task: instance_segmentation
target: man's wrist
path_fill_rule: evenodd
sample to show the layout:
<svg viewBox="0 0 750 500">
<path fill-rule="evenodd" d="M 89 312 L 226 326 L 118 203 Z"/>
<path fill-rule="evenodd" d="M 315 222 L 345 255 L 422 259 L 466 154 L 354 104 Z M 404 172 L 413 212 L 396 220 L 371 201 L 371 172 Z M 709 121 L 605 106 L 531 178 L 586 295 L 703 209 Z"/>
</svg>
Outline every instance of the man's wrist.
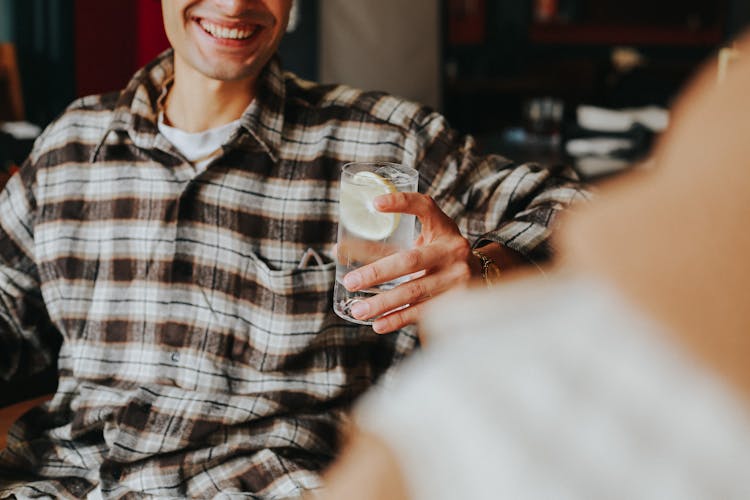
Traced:
<svg viewBox="0 0 750 500">
<path fill-rule="evenodd" d="M 490 242 L 472 250 L 472 271 L 475 276 L 487 276 L 482 274 L 483 267 L 483 260 L 477 254 L 477 252 L 487 257 L 493 262 L 497 269 L 486 269 L 494 271 L 489 277 L 489 285 L 504 278 L 504 275 L 515 268 L 528 266 L 531 263 L 522 254 L 497 242 Z"/>
</svg>

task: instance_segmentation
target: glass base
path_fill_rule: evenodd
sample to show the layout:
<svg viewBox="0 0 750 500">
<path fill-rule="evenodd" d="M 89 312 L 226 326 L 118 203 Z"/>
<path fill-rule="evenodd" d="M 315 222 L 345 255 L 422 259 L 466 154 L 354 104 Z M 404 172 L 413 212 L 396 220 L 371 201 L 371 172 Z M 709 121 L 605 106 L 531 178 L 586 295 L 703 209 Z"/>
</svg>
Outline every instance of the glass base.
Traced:
<svg viewBox="0 0 750 500">
<path fill-rule="evenodd" d="M 351 308 L 354 304 L 363 300 L 362 298 L 344 298 L 335 302 L 333 309 L 336 314 L 343 319 L 350 322 L 362 325 L 367 325 L 371 326 L 377 318 L 366 320 L 361 320 L 354 318 L 351 314 Z"/>
<path fill-rule="evenodd" d="M 404 305 L 379 316 L 366 320 L 355 319 L 351 314 L 351 307 L 356 303 L 369 298 L 361 295 L 363 292 L 358 292 L 360 295 L 352 294 L 349 292 L 346 293 L 352 296 L 341 298 L 335 297 L 333 309 L 336 314 L 343 319 L 353 323 L 370 326 L 378 319 L 382 317 L 405 308 L 409 307 L 409 304 Z M 369 295 L 373 295 L 376 293 L 370 292 L 364 292 Z"/>
<path fill-rule="evenodd" d="M 409 306 L 408 304 L 394 309 L 376 317 L 365 320 L 355 319 L 351 313 L 351 308 L 358 302 L 363 301 L 380 293 L 390 290 L 399 284 L 409 280 L 411 277 L 407 276 L 373 288 L 352 292 L 346 289 L 342 283 L 337 279 L 335 284 L 333 298 L 333 311 L 340 317 L 350 322 L 362 325 L 372 325 L 377 319 Z"/>
</svg>

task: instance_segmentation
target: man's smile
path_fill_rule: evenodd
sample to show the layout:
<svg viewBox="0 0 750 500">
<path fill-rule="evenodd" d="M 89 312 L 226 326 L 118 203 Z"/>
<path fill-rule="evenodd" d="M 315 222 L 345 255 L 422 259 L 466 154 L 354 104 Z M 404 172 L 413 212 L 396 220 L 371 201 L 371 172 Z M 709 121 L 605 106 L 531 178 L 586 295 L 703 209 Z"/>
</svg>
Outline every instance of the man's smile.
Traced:
<svg viewBox="0 0 750 500">
<path fill-rule="evenodd" d="M 213 22 L 206 19 L 199 18 L 195 20 L 205 32 L 215 38 L 226 40 L 247 40 L 258 30 L 258 26 L 254 26 L 244 23 L 235 23 L 229 24 Z"/>
</svg>

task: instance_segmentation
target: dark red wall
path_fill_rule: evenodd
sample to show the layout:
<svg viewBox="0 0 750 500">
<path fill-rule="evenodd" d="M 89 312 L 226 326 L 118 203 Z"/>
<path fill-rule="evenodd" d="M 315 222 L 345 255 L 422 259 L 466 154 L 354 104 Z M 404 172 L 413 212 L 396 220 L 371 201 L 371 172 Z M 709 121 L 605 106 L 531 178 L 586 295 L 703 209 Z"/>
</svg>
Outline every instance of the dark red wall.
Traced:
<svg viewBox="0 0 750 500">
<path fill-rule="evenodd" d="M 169 46 L 163 30 L 160 2 L 156 0 L 75 0 L 75 33 L 76 91 L 79 96 L 106 92 L 123 88 L 135 71 Z"/>
<path fill-rule="evenodd" d="M 138 0 L 138 10 L 137 14 L 138 26 L 138 45 L 136 61 L 136 66 L 139 67 L 143 66 L 164 50 L 169 47 L 169 43 L 164 31 L 163 22 L 161 11 L 161 2 L 158 0 Z"/>
</svg>

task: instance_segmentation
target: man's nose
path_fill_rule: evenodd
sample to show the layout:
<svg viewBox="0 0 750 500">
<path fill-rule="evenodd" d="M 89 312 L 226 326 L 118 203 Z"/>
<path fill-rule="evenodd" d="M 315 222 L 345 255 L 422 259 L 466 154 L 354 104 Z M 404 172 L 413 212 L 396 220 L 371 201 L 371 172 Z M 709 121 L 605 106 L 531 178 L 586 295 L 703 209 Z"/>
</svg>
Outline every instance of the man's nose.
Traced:
<svg viewBox="0 0 750 500">
<path fill-rule="evenodd" d="M 254 5 L 257 6 L 263 2 L 259 0 L 214 0 L 218 6 L 225 15 L 238 15 L 248 10 Z"/>
</svg>

